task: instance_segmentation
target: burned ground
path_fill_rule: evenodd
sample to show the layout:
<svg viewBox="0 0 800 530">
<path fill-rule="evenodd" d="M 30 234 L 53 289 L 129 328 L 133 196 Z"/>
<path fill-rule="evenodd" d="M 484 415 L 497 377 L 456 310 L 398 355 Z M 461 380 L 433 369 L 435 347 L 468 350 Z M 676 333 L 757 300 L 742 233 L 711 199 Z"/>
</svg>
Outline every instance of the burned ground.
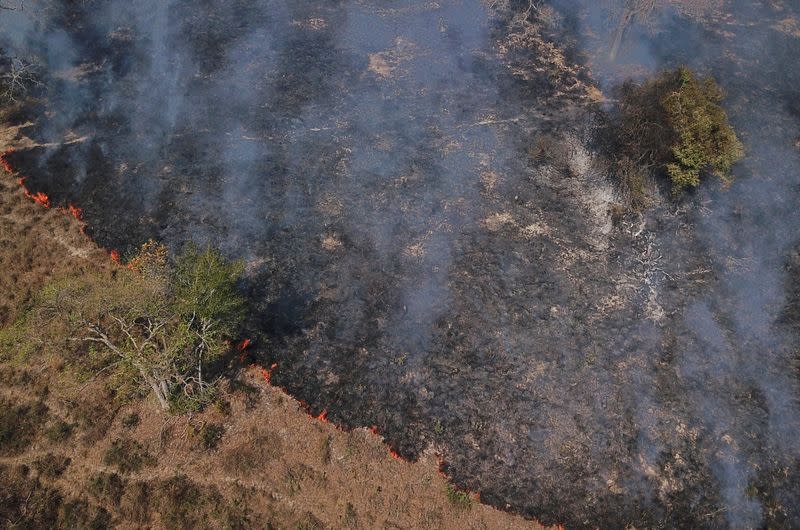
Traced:
<svg viewBox="0 0 800 530">
<path fill-rule="evenodd" d="M 797 224 L 798 130 L 796 107 L 800 41 L 791 28 L 797 15 L 787 3 L 728 2 L 722 13 L 659 12 L 654 29 L 635 31 L 618 64 L 603 64 L 601 54 L 608 31 L 589 3 L 563 0 L 532 11 L 526 2 L 262 2 L 93 2 L 56 4 L 24 24 L 16 13 L 7 48 L 45 57 L 48 92 L 35 128 L 24 132 L 42 146 L 18 151 L 8 158 L 29 177 L 30 190 L 45 190 L 55 202 L 75 202 L 84 208 L 92 237 L 104 246 L 128 251 L 151 236 L 177 247 L 187 240 L 209 242 L 247 261 L 252 335 L 265 363 L 279 363 L 273 379 L 337 423 L 352 427 L 376 424 L 403 456 L 415 457 L 431 446 L 443 453 L 454 479 L 497 506 L 571 526 L 792 526 L 797 524 L 797 383 L 794 330 L 784 322 L 786 270 Z M 749 154 L 729 189 L 710 182 L 677 202 L 662 196 L 650 210 L 613 219 L 610 212 L 619 199 L 603 151 L 607 107 L 594 83 L 606 91 L 625 76 L 682 63 L 713 74 L 730 95 L 726 104 Z"/>
</svg>

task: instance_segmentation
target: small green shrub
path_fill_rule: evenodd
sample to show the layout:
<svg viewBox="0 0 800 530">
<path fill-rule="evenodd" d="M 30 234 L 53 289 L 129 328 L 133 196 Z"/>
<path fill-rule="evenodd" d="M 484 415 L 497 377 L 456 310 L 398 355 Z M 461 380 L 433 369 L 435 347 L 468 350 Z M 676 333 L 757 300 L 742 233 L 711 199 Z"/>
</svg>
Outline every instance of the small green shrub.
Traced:
<svg viewBox="0 0 800 530">
<path fill-rule="evenodd" d="M 230 416 L 232 413 L 232 406 L 229 400 L 218 397 L 213 404 L 216 411 L 225 416 Z"/>
<path fill-rule="evenodd" d="M 199 431 L 199 435 L 203 448 L 207 450 L 211 450 L 216 449 L 225 432 L 225 428 L 221 425 L 210 423 L 201 425 Z"/>
<path fill-rule="evenodd" d="M 198 390 L 189 395 L 183 392 L 179 392 L 172 395 L 169 400 L 169 409 L 172 414 L 182 415 L 183 414 L 202 412 L 210 405 L 216 402 L 219 394 L 218 388 L 214 383 Z"/>
<path fill-rule="evenodd" d="M 447 500 L 455 507 L 463 510 L 470 509 L 472 505 L 472 500 L 469 493 L 457 489 L 453 486 L 448 484 L 446 490 Z"/>
</svg>

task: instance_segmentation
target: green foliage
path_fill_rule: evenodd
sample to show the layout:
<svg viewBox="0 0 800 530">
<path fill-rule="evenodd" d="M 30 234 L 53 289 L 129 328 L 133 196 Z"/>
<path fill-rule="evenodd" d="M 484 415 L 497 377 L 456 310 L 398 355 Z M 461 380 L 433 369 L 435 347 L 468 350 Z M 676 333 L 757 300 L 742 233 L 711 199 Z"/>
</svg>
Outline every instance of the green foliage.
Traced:
<svg viewBox="0 0 800 530">
<path fill-rule="evenodd" d="M 15 364 L 21 363 L 31 356 L 37 351 L 39 345 L 37 340 L 29 340 L 28 333 L 30 325 L 27 321 L 26 315 L 24 315 L 11 325 L 4 328 L 0 329 L 0 361 Z"/>
<path fill-rule="evenodd" d="M 192 244 L 171 264 L 164 246 L 150 241 L 130 260 L 128 268 L 117 269 L 111 273 L 93 273 L 82 277 L 55 281 L 47 285 L 38 296 L 31 311 L 26 314 L 6 340 L 14 341 L 22 352 L 34 347 L 47 353 L 66 357 L 71 370 L 85 380 L 93 379 L 102 370 L 113 379 L 120 398 L 137 395 L 137 387 L 151 391 L 165 410 L 172 404 L 177 410 L 197 410 L 214 400 L 213 381 L 205 371 L 230 350 L 230 342 L 237 332 L 245 311 L 245 302 L 237 290 L 237 283 L 243 272 L 242 262 L 230 262 L 212 249 L 199 250 Z M 125 384 L 132 381 L 136 387 Z"/>
<path fill-rule="evenodd" d="M 103 461 L 104 465 L 115 466 L 123 474 L 140 470 L 142 467 L 152 465 L 154 461 L 153 457 L 149 454 L 143 446 L 133 439 L 127 438 L 123 438 L 114 440 L 104 456 Z"/>
<path fill-rule="evenodd" d="M 215 334 L 223 335 L 232 333 L 240 323 L 244 315 L 244 300 L 235 288 L 245 269 L 241 261 L 229 262 L 221 254 L 210 248 L 200 251 L 194 244 L 188 244 L 177 261 L 174 274 L 175 309 L 186 318 L 195 318 L 205 321 L 212 321 L 216 323 Z"/>
<path fill-rule="evenodd" d="M 446 493 L 448 500 L 454 507 L 461 509 L 470 509 L 472 505 L 472 500 L 469 493 L 459 490 L 448 484 L 447 486 Z"/>
<path fill-rule="evenodd" d="M 667 164 L 666 168 L 675 189 L 680 190 L 686 187 L 699 185 L 701 171 L 707 171 L 724 180 L 729 180 L 732 166 L 743 157 L 743 147 L 729 123 L 725 111 L 720 105 L 724 97 L 723 92 L 712 78 L 697 79 L 690 69 L 680 68 L 666 78 L 675 77 L 673 81 L 677 86 L 661 101 L 667 112 L 669 123 L 675 130 L 679 141 L 671 147 L 675 161 Z"/>
<path fill-rule="evenodd" d="M 732 166 L 744 156 L 743 147 L 729 123 L 726 112 L 721 105 L 724 98 L 724 92 L 711 77 L 699 78 L 688 68 L 682 67 L 662 73 L 654 79 L 640 85 L 628 83 L 621 88 L 620 101 L 620 120 L 621 160 L 629 159 L 638 164 L 664 169 L 671 180 L 674 194 L 699 184 L 704 174 L 712 174 L 727 182 L 730 178 Z M 633 198 L 641 194 L 640 179 L 626 161 L 623 173 Z"/>
</svg>

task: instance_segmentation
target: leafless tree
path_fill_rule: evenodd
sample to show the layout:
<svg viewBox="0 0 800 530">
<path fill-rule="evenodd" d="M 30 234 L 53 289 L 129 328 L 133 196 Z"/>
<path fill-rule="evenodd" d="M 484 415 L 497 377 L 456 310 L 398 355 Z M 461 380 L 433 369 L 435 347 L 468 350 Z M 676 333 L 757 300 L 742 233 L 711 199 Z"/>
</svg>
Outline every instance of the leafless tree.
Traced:
<svg viewBox="0 0 800 530">
<path fill-rule="evenodd" d="M 657 7 L 658 0 L 623 0 L 621 3 L 617 0 L 611 2 L 612 17 L 616 19 L 615 28 L 613 32 L 609 54 L 609 61 L 615 61 L 622 44 L 628 31 L 635 23 L 647 20 Z"/>
<path fill-rule="evenodd" d="M 0 94 L 4 100 L 14 102 L 28 94 L 31 89 L 42 84 L 39 80 L 37 74 L 36 64 L 18 57 L 11 57 L 7 71 L 0 75 L 0 83 L 2 83 L 2 88 Z"/>
</svg>

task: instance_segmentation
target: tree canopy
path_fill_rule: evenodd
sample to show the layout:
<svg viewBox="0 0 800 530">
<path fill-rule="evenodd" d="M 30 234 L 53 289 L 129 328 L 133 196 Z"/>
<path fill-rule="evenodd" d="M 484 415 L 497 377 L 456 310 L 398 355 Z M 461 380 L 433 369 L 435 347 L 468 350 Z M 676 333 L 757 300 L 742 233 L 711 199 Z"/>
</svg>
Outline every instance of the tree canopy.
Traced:
<svg viewBox="0 0 800 530">
<path fill-rule="evenodd" d="M 209 365 L 228 352 L 244 316 L 245 303 L 235 287 L 244 270 L 241 262 L 231 262 L 210 248 L 202 250 L 191 244 L 173 261 L 169 261 L 166 247 L 150 241 L 129 262 L 129 267 L 116 270 L 111 274 L 98 272 L 84 277 L 53 282 L 44 289 L 31 310 L 16 327 L 15 340 L 19 348 L 32 342 L 40 349 L 65 352 L 68 361 L 118 370 L 152 391 L 162 407 L 167 410 L 176 399 L 200 399 L 211 383 L 205 371 Z"/>
<path fill-rule="evenodd" d="M 730 179 L 732 166 L 744 156 L 743 146 L 729 123 L 727 115 L 721 104 L 724 98 L 723 91 L 712 77 L 699 78 L 691 69 L 681 67 L 673 70 L 663 72 L 655 78 L 642 84 L 627 83 L 622 87 L 620 97 L 620 127 L 623 152 L 640 163 L 664 169 L 670 179 L 675 193 L 699 184 L 704 174 L 712 174 L 726 181 Z"/>
</svg>

